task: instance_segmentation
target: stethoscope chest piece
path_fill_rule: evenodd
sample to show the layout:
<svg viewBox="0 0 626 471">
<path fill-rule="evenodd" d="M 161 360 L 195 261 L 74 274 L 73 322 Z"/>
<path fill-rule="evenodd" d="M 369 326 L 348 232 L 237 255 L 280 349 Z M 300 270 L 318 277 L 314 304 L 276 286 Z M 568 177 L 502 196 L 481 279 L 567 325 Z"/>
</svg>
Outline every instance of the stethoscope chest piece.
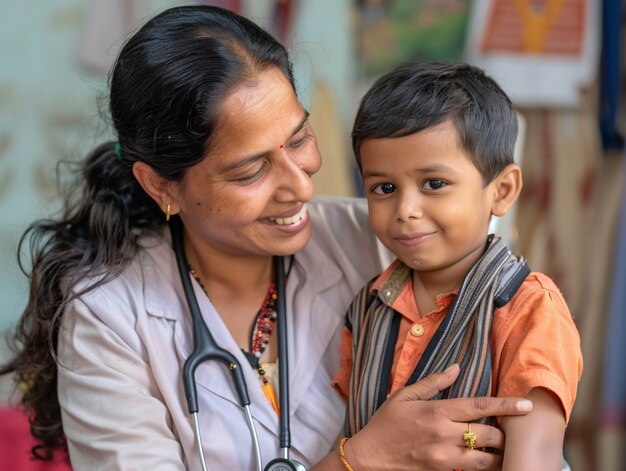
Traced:
<svg viewBox="0 0 626 471">
<path fill-rule="evenodd" d="M 275 458 L 266 465 L 263 471 L 307 471 L 305 467 L 300 463 L 296 461 L 283 458 Z"/>
</svg>

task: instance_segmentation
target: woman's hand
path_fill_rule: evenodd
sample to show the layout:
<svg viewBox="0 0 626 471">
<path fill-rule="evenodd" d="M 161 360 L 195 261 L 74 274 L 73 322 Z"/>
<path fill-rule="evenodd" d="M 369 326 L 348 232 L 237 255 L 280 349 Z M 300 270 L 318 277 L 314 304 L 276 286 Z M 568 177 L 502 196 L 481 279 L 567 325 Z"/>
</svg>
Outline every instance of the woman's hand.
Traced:
<svg viewBox="0 0 626 471">
<path fill-rule="evenodd" d="M 428 401 L 439 391 L 451 386 L 460 371 L 457 364 L 444 372 L 433 374 L 414 384 L 398 391 L 388 399 L 360 432 L 345 443 L 344 450 L 348 461 L 355 470 L 399 470 L 444 470 L 461 469 L 465 471 L 482 470 L 496 470 L 501 468 L 502 456 L 477 450 L 470 451 L 463 439 L 463 433 L 467 431 L 467 422 L 491 416 L 524 415 L 532 409 L 532 402 L 519 398 L 466 398 Z M 477 433 L 475 448 L 490 447 L 502 450 L 504 446 L 504 435 L 498 428 L 473 423 L 471 431 Z"/>
</svg>

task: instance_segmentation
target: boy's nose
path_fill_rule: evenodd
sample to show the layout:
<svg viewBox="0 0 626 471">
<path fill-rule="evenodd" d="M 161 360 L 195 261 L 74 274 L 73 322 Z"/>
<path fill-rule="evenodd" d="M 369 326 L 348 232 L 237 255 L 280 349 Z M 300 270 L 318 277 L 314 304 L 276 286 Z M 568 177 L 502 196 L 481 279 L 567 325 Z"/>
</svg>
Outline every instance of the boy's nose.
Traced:
<svg viewBox="0 0 626 471">
<path fill-rule="evenodd" d="M 423 217 L 423 211 L 420 197 L 414 192 L 408 192 L 401 195 L 398 202 L 397 211 L 397 218 L 398 222 L 408 222 L 413 219 L 419 219 Z"/>
</svg>

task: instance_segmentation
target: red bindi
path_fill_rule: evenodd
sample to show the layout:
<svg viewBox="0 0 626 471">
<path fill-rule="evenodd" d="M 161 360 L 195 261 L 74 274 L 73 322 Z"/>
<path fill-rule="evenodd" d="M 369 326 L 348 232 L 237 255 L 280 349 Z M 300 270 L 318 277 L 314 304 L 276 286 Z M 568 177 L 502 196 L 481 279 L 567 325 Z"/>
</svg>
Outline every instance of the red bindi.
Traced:
<svg viewBox="0 0 626 471">
<path fill-rule="evenodd" d="M 281 149 L 285 148 L 284 147 L 284 144 L 282 144 L 278 147 Z"/>
</svg>

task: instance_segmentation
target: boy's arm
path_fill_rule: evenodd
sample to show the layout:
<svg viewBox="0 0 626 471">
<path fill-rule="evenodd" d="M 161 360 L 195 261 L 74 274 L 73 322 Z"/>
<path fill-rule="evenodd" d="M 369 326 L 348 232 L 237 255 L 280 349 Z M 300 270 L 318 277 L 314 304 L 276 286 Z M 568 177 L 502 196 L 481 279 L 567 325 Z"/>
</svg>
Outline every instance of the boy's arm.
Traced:
<svg viewBox="0 0 626 471">
<path fill-rule="evenodd" d="M 533 388 L 527 398 L 533 402 L 533 411 L 526 416 L 509 416 L 502 419 L 500 424 L 506 436 L 504 458 L 502 471 L 534 471 L 538 470 L 553 471 L 561 471 L 563 462 L 563 442 L 566 422 L 561 405 L 545 388 Z"/>
</svg>

